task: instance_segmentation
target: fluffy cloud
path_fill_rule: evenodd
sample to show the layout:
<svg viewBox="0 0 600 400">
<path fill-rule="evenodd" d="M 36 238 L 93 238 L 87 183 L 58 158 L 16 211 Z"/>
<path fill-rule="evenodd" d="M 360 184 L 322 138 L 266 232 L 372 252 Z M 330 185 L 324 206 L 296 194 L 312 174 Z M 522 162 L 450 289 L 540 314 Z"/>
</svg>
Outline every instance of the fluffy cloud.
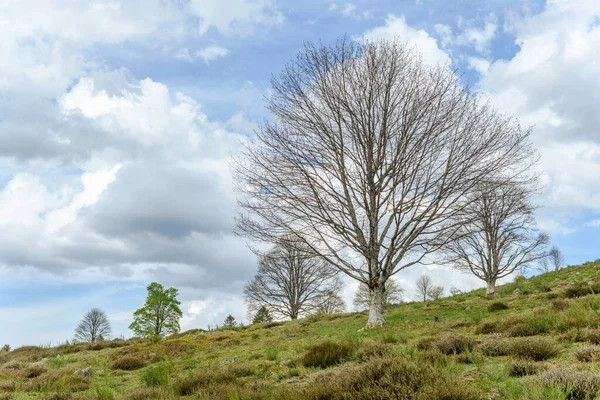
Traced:
<svg viewBox="0 0 600 400">
<path fill-rule="evenodd" d="M 207 65 L 211 61 L 221 57 L 224 57 L 229 54 L 229 51 L 225 48 L 216 45 L 212 45 L 205 48 L 201 49 L 196 52 L 196 56 L 202 59 Z"/>
<path fill-rule="evenodd" d="M 240 34 L 247 34 L 253 31 L 256 26 L 269 26 L 281 24 L 284 19 L 283 15 L 275 6 L 271 0 L 190 0 L 189 6 L 192 14 L 198 17 L 200 21 L 198 27 L 200 34 L 207 32 L 212 26 L 225 35 Z"/>
<path fill-rule="evenodd" d="M 532 16 L 516 18 L 510 21 L 511 33 L 515 35 L 519 49 L 513 58 L 492 63 L 480 85 L 496 106 L 518 117 L 523 125 L 534 125 L 534 140 L 541 152 L 545 186 L 542 201 L 545 206 L 542 217 L 555 233 L 573 232 L 573 217 L 596 213 L 600 210 L 600 184 L 597 178 L 600 171 L 600 115 L 597 111 L 600 68 L 596 58 L 600 51 L 600 4 L 595 1 L 580 0 L 571 2 L 559 1 L 549 1 L 542 12 Z"/>
<path fill-rule="evenodd" d="M 434 64 L 438 63 L 443 65 L 450 64 L 451 60 L 447 53 L 440 49 L 436 39 L 431 36 L 424 30 L 416 30 L 407 24 L 404 16 L 398 17 L 390 14 L 386 19 L 384 26 L 377 27 L 364 33 L 364 38 L 370 40 L 377 40 L 381 39 L 390 40 L 399 40 L 415 47 L 423 56 L 425 61 Z"/>
</svg>

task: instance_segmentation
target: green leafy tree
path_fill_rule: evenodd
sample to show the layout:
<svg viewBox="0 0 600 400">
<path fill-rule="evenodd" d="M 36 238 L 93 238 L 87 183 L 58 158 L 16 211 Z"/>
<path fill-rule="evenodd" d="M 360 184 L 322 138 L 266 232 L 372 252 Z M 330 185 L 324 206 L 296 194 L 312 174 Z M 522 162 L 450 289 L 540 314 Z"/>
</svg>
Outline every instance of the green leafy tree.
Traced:
<svg viewBox="0 0 600 400">
<path fill-rule="evenodd" d="M 129 327 L 136 335 L 143 337 L 163 337 L 180 331 L 179 319 L 182 317 L 182 312 L 179 306 L 181 301 L 177 300 L 178 290 L 174 288 L 165 289 L 161 284 L 154 282 L 147 287 L 148 295 L 144 306 L 134 312 L 134 320 Z"/>
<path fill-rule="evenodd" d="M 262 305 L 258 310 L 254 316 L 252 320 L 252 324 L 267 322 L 272 322 L 273 319 L 268 309 L 265 305 Z"/>
</svg>

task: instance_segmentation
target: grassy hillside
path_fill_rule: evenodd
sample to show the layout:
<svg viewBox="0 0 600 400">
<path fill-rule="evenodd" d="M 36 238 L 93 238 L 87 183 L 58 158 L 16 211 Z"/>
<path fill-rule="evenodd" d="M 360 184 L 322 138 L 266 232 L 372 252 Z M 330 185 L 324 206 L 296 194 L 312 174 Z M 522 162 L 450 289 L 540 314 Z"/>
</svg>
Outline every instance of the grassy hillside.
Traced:
<svg viewBox="0 0 600 400">
<path fill-rule="evenodd" d="M 53 348 L 25 347 L 0 354 L 0 399 L 169 399 L 181 397 L 192 399 L 441 399 L 591 399 L 600 394 L 600 297 L 593 293 L 600 293 L 600 261 L 502 285 L 495 299 L 486 299 L 484 289 L 432 302 L 404 304 L 385 313 L 388 323 L 382 328 L 357 332 L 366 322 L 366 315 L 359 313 L 310 317 L 302 321 L 255 325 L 233 331 L 204 332 L 199 330 L 178 334 L 158 343 L 118 340 L 90 345 L 66 345 Z M 73 371 L 91 366 L 91 377 L 76 376 Z"/>
</svg>

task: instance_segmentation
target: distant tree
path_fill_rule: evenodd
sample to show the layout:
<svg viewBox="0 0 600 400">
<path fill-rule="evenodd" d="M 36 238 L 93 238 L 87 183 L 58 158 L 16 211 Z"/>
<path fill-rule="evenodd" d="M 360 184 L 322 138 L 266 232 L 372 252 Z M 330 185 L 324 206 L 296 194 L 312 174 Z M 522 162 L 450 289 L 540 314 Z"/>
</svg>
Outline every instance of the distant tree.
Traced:
<svg viewBox="0 0 600 400">
<path fill-rule="evenodd" d="M 400 288 L 396 280 L 392 278 L 388 280 L 385 285 L 385 290 L 383 300 L 384 307 L 389 307 L 390 305 L 400 303 L 402 299 L 403 288 Z M 372 300 L 371 292 L 366 284 L 361 283 L 358 288 L 353 301 L 354 307 L 359 310 L 369 309 L 371 305 Z"/>
<path fill-rule="evenodd" d="M 97 308 L 94 308 L 86 313 L 81 321 L 75 329 L 75 340 L 79 342 L 94 343 L 98 341 L 104 336 L 109 336 L 112 332 L 111 325 L 105 312 Z"/>
<path fill-rule="evenodd" d="M 300 315 L 313 312 L 317 307 L 315 300 L 324 293 L 338 290 L 341 284 L 338 278 L 338 271 L 330 264 L 318 257 L 301 241 L 294 237 L 288 236 L 279 239 L 277 243 L 270 251 L 260 256 L 258 270 L 252 280 L 246 285 L 244 293 L 250 314 L 263 306 L 267 306 L 272 314 L 277 318 L 284 318 L 297 319 Z"/>
<path fill-rule="evenodd" d="M 0 352 L 9 352 L 10 350 L 10 346 L 7 344 L 5 344 L 5 346 L 4 344 L 0 350 Z"/>
<path fill-rule="evenodd" d="M 136 335 L 143 337 L 163 337 L 169 334 L 177 333 L 180 329 L 179 320 L 182 316 L 182 310 L 179 308 L 180 302 L 177 298 L 178 294 L 178 290 L 174 288 L 165 289 L 161 284 L 154 282 L 147 287 L 148 293 L 144 306 L 134 312 L 134 320 L 129 327 Z"/>
<path fill-rule="evenodd" d="M 343 299 L 337 292 L 333 291 L 326 291 L 319 295 L 315 299 L 316 308 L 315 310 L 320 313 L 327 314 L 331 314 L 342 313 L 346 311 L 346 305 Z"/>
<path fill-rule="evenodd" d="M 460 289 L 455 287 L 451 287 L 450 290 L 451 295 L 454 296 L 464 293 Z"/>
<path fill-rule="evenodd" d="M 551 266 L 553 267 L 555 271 L 558 271 L 563 265 L 564 267 L 565 261 L 563 255 L 561 251 L 557 246 L 553 246 L 549 251 L 548 254 L 548 258 L 550 261 Z"/>
<path fill-rule="evenodd" d="M 444 292 L 444 288 L 441 286 L 435 286 L 430 289 L 428 294 L 427 296 L 429 300 L 437 300 L 442 297 Z"/>
<path fill-rule="evenodd" d="M 271 322 L 273 319 L 268 309 L 265 305 L 262 305 L 254 315 L 252 322 L 254 324 L 258 323 Z"/>
<path fill-rule="evenodd" d="M 238 324 L 235 319 L 232 315 L 228 315 L 225 319 L 223 323 L 223 328 L 234 328 L 239 325 Z"/>
<path fill-rule="evenodd" d="M 474 193 L 465 197 L 465 201 L 468 205 L 463 212 L 460 228 L 456 234 L 456 238 L 445 246 L 447 260 L 455 268 L 472 274 L 487 283 L 487 295 L 496 294 L 496 283 L 498 279 L 505 277 L 531 264 L 536 263 L 546 255 L 545 248 L 548 241 L 548 235 L 539 232 L 535 226 L 534 212 L 535 208 L 531 201 L 533 190 L 528 182 L 486 182 L 478 185 Z"/>
<path fill-rule="evenodd" d="M 422 275 L 417 281 L 416 283 L 417 289 L 417 294 L 421 297 L 423 302 L 427 301 L 429 294 L 433 287 L 433 283 L 430 277 L 426 275 Z"/>
</svg>

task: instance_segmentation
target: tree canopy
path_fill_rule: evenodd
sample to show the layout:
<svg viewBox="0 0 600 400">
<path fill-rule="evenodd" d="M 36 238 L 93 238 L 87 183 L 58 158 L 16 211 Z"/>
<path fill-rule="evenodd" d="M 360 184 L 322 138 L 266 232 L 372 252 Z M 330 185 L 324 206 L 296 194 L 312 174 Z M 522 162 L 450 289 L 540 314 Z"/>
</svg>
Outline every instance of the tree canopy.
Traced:
<svg viewBox="0 0 600 400">
<path fill-rule="evenodd" d="M 178 294 L 178 290 L 174 288 L 165 289 L 161 284 L 154 282 L 147 287 L 148 294 L 145 303 L 143 307 L 135 311 L 133 323 L 128 327 L 137 335 L 143 337 L 163 337 L 180 331 L 179 320 L 183 314 L 179 307 L 180 302 L 177 298 Z"/>
</svg>

